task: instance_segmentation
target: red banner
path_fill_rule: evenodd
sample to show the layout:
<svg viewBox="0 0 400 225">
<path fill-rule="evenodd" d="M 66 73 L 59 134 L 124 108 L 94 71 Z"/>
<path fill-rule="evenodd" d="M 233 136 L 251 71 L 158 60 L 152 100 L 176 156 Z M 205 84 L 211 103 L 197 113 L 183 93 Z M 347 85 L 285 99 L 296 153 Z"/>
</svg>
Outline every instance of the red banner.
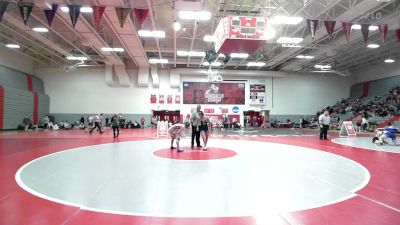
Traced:
<svg viewBox="0 0 400 225">
<path fill-rule="evenodd" d="M 157 102 L 157 98 L 155 94 L 152 94 L 150 98 L 150 103 L 152 104 L 156 104 Z"/>
<path fill-rule="evenodd" d="M 348 43 L 349 41 L 350 35 L 351 33 L 351 29 L 352 23 L 344 22 L 342 22 L 342 27 L 345 37 L 347 41 Z"/>
<path fill-rule="evenodd" d="M 245 104 L 245 83 L 220 83 L 198 82 L 183 82 L 183 104 L 241 104 L 241 105 Z"/>
<path fill-rule="evenodd" d="M 119 7 L 115 8 L 118 20 L 119 20 L 120 26 L 122 28 L 125 22 L 130 11 L 130 8 L 117 8 Z"/>
<path fill-rule="evenodd" d="M 396 35 L 398 42 L 400 42 L 400 28 L 396 30 Z"/>
<path fill-rule="evenodd" d="M 104 13 L 106 7 L 104 6 L 92 6 L 93 12 L 93 14 L 92 14 L 95 27 L 97 28 L 99 24 Z"/>
<path fill-rule="evenodd" d="M 324 23 L 326 30 L 330 37 L 332 37 L 333 32 L 335 28 L 336 21 L 324 21 Z"/>
<path fill-rule="evenodd" d="M 171 100 L 173 99 L 172 96 L 173 95 L 168 95 L 167 98 L 167 104 L 172 104 L 173 101 Z"/>
<path fill-rule="evenodd" d="M 45 15 L 49 26 L 51 26 L 53 20 L 58 8 L 58 5 L 56 4 L 52 4 L 52 9 L 45 9 L 44 12 Z"/>
<path fill-rule="evenodd" d="M 180 95 L 176 95 L 175 98 L 175 104 L 180 104 Z"/>
<path fill-rule="evenodd" d="M 313 20 L 307 19 L 306 22 L 307 22 L 307 26 L 311 34 L 311 37 L 314 38 L 316 31 L 317 30 L 319 25 L 319 21 L 317 20 Z"/>
<path fill-rule="evenodd" d="M 382 37 L 382 39 L 383 43 L 386 39 L 388 32 L 388 25 L 381 25 L 377 26 L 379 27 L 379 32 L 381 33 Z"/>
<path fill-rule="evenodd" d="M 140 28 L 142 28 L 142 26 L 148 15 L 149 11 L 149 9 L 142 9 L 134 8 L 134 10 L 135 16 Z"/>
<path fill-rule="evenodd" d="M 211 113 L 214 113 L 214 109 L 212 108 L 204 108 L 204 113 L 209 113 L 207 114 Z"/>
<path fill-rule="evenodd" d="M 165 100 L 164 99 L 164 95 L 163 94 L 161 95 L 160 93 L 159 98 L 159 102 L 160 104 L 164 104 Z"/>
<path fill-rule="evenodd" d="M 221 113 L 224 114 L 228 113 L 228 109 L 226 108 L 221 108 Z"/>
<path fill-rule="evenodd" d="M 364 38 L 365 43 L 366 43 L 368 39 L 369 29 L 370 24 L 362 24 L 361 27 L 361 31 Z"/>
</svg>

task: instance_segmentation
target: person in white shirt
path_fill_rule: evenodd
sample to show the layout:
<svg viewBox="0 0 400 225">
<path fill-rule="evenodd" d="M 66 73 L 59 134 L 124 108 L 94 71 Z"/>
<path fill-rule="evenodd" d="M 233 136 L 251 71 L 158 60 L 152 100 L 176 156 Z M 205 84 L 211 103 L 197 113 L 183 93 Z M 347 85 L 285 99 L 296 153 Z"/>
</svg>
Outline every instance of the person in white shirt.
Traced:
<svg viewBox="0 0 400 225">
<path fill-rule="evenodd" d="M 324 113 L 319 116 L 320 134 L 320 139 L 323 140 L 328 140 L 327 135 L 327 131 L 328 133 L 329 126 L 331 122 L 331 117 L 330 119 L 329 113 L 326 109 L 324 112 Z"/>
<path fill-rule="evenodd" d="M 90 135 L 97 126 L 99 132 L 102 133 L 104 132 L 101 130 L 101 123 L 102 121 L 100 115 L 95 115 L 94 117 L 94 121 L 95 125 L 90 131 L 90 133 L 89 131 Z"/>
<path fill-rule="evenodd" d="M 362 117 L 361 127 L 364 132 L 367 132 L 368 126 L 368 120 L 364 117 Z"/>
<path fill-rule="evenodd" d="M 173 143 L 175 139 L 176 141 L 177 148 L 177 152 L 183 152 L 183 150 L 179 148 L 179 146 L 180 138 L 183 137 L 183 132 L 185 128 L 186 127 L 182 124 L 175 124 L 169 128 L 168 132 L 171 138 L 171 145 L 170 149 L 172 150 L 176 148 L 175 147 L 173 147 Z"/>
</svg>

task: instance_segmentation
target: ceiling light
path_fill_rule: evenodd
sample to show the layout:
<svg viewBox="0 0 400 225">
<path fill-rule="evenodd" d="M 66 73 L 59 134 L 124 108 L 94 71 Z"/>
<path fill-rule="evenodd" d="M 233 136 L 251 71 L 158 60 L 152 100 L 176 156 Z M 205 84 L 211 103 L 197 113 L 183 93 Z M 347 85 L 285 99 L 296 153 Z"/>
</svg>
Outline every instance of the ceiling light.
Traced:
<svg viewBox="0 0 400 225">
<path fill-rule="evenodd" d="M 282 46 L 283 47 L 297 48 L 301 48 L 302 46 L 295 44 L 293 44 L 283 43 Z"/>
<path fill-rule="evenodd" d="M 217 67 L 222 65 L 222 63 L 220 62 L 213 62 L 212 61 L 211 66 L 213 66 Z"/>
<path fill-rule="evenodd" d="M 244 53 L 231 53 L 230 56 L 232 58 L 247 58 L 249 55 L 250 54 Z"/>
<path fill-rule="evenodd" d="M 32 29 L 33 31 L 40 32 L 48 32 L 48 29 L 44 27 L 36 27 Z"/>
<path fill-rule="evenodd" d="M 219 53 L 218 57 L 221 58 L 225 58 L 225 55 L 221 53 Z"/>
<path fill-rule="evenodd" d="M 280 37 L 277 41 L 277 43 L 282 43 L 293 44 L 297 44 L 303 41 L 303 38 L 298 38 L 284 37 Z"/>
<path fill-rule="evenodd" d="M 323 70 L 324 69 L 330 69 L 331 67 L 331 66 L 327 64 L 328 65 L 323 65 L 317 64 L 313 67 Z"/>
<path fill-rule="evenodd" d="M 81 56 L 69 56 L 68 55 L 67 60 L 79 60 L 83 61 L 88 60 L 87 57 Z"/>
<path fill-rule="evenodd" d="M 280 16 L 275 16 L 275 17 L 271 19 L 270 23 L 273 24 L 284 24 L 295 25 L 300 23 L 303 19 L 302 17 L 296 17 Z"/>
<path fill-rule="evenodd" d="M 116 52 L 124 52 L 124 49 L 122 48 L 113 48 L 113 51 Z"/>
<path fill-rule="evenodd" d="M 377 44 L 376 44 L 370 44 L 366 46 L 369 48 L 377 48 L 381 46 Z"/>
<path fill-rule="evenodd" d="M 209 66 L 211 64 L 208 62 L 203 62 L 203 64 L 201 65 L 205 66 Z"/>
<path fill-rule="evenodd" d="M 314 57 L 315 56 L 303 55 L 297 55 L 296 58 L 305 59 L 313 59 Z"/>
<path fill-rule="evenodd" d="M 265 65 L 265 63 L 263 62 L 248 62 L 247 65 L 249 67 L 255 66 L 256 67 L 260 67 Z"/>
<path fill-rule="evenodd" d="M 374 25 L 372 25 L 367 28 L 371 31 L 374 31 L 379 29 L 379 27 Z"/>
<path fill-rule="evenodd" d="M 264 36 L 266 40 L 270 40 L 274 38 L 276 34 L 276 30 L 275 29 L 271 27 L 267 27 L 266 32 L 265 30 Z"/>
<path fill-rule="evenodd" d="M 14 48 L 15 49 L 20 48 L 20 45 L 14 44 L 7 44 L 6 47 L 10 48 Z"/>
<path fill-rule="evenodd" d="M 177 56 L 183 56 L 198 57 L 203 57 L 207 54 L 206 53 L 202 51 L 203 52 L 195 51 L 177 51 Z"/>
<path fill-rule="evenodd" d="M 205 35 L 203 39 L 204 41 L 209 42 L 215 42 L 215 37 L 212 35 Z"/>
<path fill-rule="evenodd" d="M 102 47 L 101 50 L 105 52 L 109 52 L 113 51 L 113 48 L 106 47 Z"/>
<path fill-rule="evenodd" d="M 151 58 L 153 59 L 149 59 L 149 62 L 152 64 L 164 64 L 168 63 L 168 59 L 161 59 Z"/>
<path fill-rule="evenodd" d="M 353 29 L 361 30 L 359 29 L 361 29 L 361 25 L 357 24 L 354 24 L 350 27 Z"/>
<path fill-rule="evenodd" d="M 388 58 L 390 59 L 387 59 L 383 62 L 387 63 L 391 63 L 395 62 L 395 60 Z"/>
<path fill-rule="evenodd" d="M 182 19 L 202 20 L 209 20 L 211 18 L 211 14 L 210 12 L 202 11 L 179 11 L 179 18 Z"/>
<path fill-rule="evenodd" d="M 87 6 L 84 6 L 80 8 L 80 12 L 87 13 L 92 13 L 93 11 L 93 9 L 92 8 Z"/>
<path fill-rule="evenodd" d="M 165 36 L 165 32 L 163 31 L 155 31 L 143 30 L 139 30 L 138 32 L 139 36 L 144 37 L 149 37 L 164 38 Z"/>
<path fill-rule="evenodd" d="M 61 9 L 61 11 L 65 12 L 69 12 L 69 8 L 66 6 L 62 6 Z"/>
<path fill-rule="evenodd" d="M 177 21 L 175 21 L 173 25 L 173 29 L 176 31 L 179 31 L 181 28 L 181 24 Z"/>
</svg>

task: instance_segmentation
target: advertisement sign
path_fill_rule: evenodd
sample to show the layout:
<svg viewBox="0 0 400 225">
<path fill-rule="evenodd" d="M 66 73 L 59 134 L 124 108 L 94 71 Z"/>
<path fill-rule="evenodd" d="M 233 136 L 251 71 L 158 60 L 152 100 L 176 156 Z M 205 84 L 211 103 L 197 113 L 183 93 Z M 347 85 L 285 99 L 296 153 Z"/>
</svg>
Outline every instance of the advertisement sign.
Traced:
<svg viewBox="0 0 400 225">
<path fill-rule="evenodd" d="M 249 96 L 250 100 L 249 103 L 251 105 L 265 105 L 266 103 L 266 97 L 265 80 L 250 80 L 249 83 L 250 88 L 249 89 L 250 92 Z"/>
<path fill-rule="evenodd" d="M 183 104 L 226 104 L 245 105 L 245 83 L 220 83 L 198 82 L 183 82 Z"/>
</svg>

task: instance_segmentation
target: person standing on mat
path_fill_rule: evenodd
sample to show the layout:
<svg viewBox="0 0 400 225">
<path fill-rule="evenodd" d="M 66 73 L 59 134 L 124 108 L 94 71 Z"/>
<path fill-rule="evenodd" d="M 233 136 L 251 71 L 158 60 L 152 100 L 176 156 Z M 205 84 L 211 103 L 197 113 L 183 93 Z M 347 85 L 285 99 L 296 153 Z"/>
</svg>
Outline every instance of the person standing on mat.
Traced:
<svg viewBox="0 0 400 225">
<path fill-rule="evenodd" d="M 328 129 L 329 131 L 329 126 L 331 122 L 331 117 L 330 119 L 329 113 L 326 109 L 324 112 L 324 113 L 319 116 L 320 134 L 320 139 L 323 140 L 328 140 L 327 135 Z"/>
<path fill-rule="evenodd" d="M 92 134 L 93 130 L 96 128 L 98 128 L 98 130 L 102 135 L 103 131 L 101 129 L 101 119 L 100 114 L 99 116 L 98 114 L 94 116 L 94 120 L 95 126 L 91 129 L 89 133 Z"/>
<path fill-rule="evenodd" d="M 111 124 L 113 131 L 113 137 L 116 138 L 119 136 L 119 117 L 116 112 L 113 117 L 111 119 Z"/>
<path fill-rule="evenodd" d="M 197 147 L 202 147 L 200 144 L 200 132 L 199 127 L 200 123 L 200 119 L 201 105 L 197 105 L 197 109 L 191 114 L 190 121 L 192 128 L 191 145 L 192 149 L 194 146 L 194 138 L 196 138 L 196 141 Z"/>
<path fill-rule="evenodd" d="M 209 131 L 210 122 L 209 118 L 205 116 L 203 112 L 200 112 L 200 121 L 199 128 L 200 134 L 202 138 L 204 146 L 203 149 L 203 151 L 207 151 L 208 147 L 207 147 Z"/>
</svg>

